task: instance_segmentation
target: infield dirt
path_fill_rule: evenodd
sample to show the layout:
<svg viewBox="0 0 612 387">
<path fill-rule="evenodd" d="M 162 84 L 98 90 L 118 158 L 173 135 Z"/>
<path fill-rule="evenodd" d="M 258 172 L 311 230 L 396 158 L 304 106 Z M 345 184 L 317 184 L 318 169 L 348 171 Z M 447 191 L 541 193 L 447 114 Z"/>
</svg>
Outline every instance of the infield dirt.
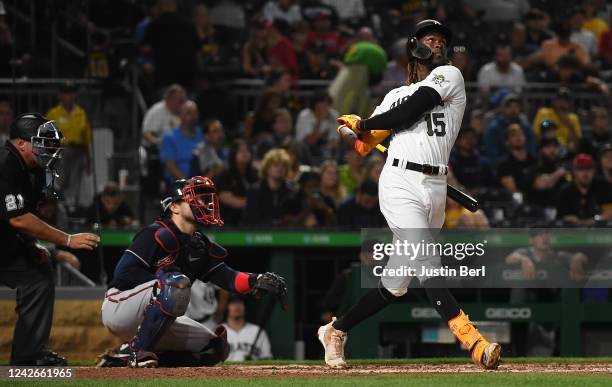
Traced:
<svg viewBox="0 0 612 387">
<path fill-rule="evenodd" d="M 145 369 L 76 367 L 76 378 L 93 379 L 110 379 L 115 378 L 119 379 L 134 378 L 139 379 L 174 378 L 237 378 L 270 377 L 307 377 L 374 376 L 413 374 L 446 374 L 491 372 L 500 373 L 527 373 L 612 375 L 612 364 L 577 364 L 547 363 L 545 364 L 502 364 L 497 371 L 484 371 L 472 365 L 464 364 L 442 364 L 368 365 L 358 365 L 346 370 L 333 370 L 321 365 L 230 365 L 218 367 L 186 368 L 167 368 Z"/>
</svg>

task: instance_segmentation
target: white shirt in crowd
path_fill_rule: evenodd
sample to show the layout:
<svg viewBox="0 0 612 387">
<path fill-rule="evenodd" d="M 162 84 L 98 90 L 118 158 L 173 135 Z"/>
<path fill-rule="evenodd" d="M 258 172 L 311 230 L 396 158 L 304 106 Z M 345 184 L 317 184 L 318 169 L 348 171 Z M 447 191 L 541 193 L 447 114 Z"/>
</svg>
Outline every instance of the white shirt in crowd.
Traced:
<svg viewBox="0 0 612 387">
<path fill-rule="evenodd" d="M 276 19 L 280 19 L 285 21 L 291 25 L 297 22 L 302 20 L 301 12 L 299 4 L 292 4 L 288 10 L 283 10 L 279 5 L 277 1 L 268 1 L 263 8 L 262 12 L 265 20 L 273 21 Z"/>
<path fill-rule="evenodd" d="M 598 49 L 597 40 L 592 32 L 585 30 L 581 30 L 579 31 L 575 31 L 571 33 L 570 39 L 572 42 L 580 44 L 582 46 L 589 57 L 591 59 L 598 54 Z"/>
<path fill-rule="evenodd" d="M 340 19 L 344 20 L 355 19 L 360 19 L 366 15 L 366 12 L 363 0 L 323 0 L 322 3 L 334 7 Z"/>
<path fill-rule="evenodd" d="M 171 129 L 178 127 L 180 123 L 180 118 L 169 111 L 166 106 L 165 101 L 161 100 L 153 105 L 147 111 L 143 120 L 142 129 L 143 132 L 153 132 L 161 139 L 165 133 Z M 147 141 L 143 139 L 144 145 L 150 145 Z"/>
<path fill-rule="evenodd" d="M 505 73 L 499 72 L 495 63 L 496 62 L 490 62 L 482 66 L 478 74 L 478 84 L 480 88 L 487 89 L 490 87 L 510 87 L 514 89 L 520 89 L 526 83 L 524 72 L 521 66 L 514 62 L 510 63 L 508 71 Z"/>
<path fill-rule="evenodd" d="M 259 326 L 247 322 L 239 331 L 235 331 L 226 324 L 224 324 L 227 329 L 227 338 L 230 348 L 230 353 L 227 361 L 244 361 L 249 353 L 252 345 L 259 330 Z M 264 330 L 260 334 L 252 354 L 252 360 L 268 359 L 272 358 L 271 348 L 268 336 Z"/>
<path fill-rule="evenodd" d="M 296 140 L 300 142 L 304 140 L 304 138 L 311 134 L 314 129 L 316 123 L 316 119 L 313 109 L 307 108 L 299 112 L 296 122 Z M 328 117 L 321 122 L 320 129 L 321 132 L 326 134 L 327 141 L 333 141 L 338 139 L 338 136 L 336 132 L 337 124 L 336 120 L 340 113 L 331 108 Z"/>
</svg>

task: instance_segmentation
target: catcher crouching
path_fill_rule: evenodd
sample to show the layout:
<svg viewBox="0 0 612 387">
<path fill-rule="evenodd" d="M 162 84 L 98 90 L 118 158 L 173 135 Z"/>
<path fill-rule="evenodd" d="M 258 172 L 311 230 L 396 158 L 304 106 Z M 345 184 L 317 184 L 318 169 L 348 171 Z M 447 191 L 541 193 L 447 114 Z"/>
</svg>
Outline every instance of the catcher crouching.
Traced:
<svg viewBox="0 0 612 387">
<path fill-rule="evenodd" d="M 214 332 L 184 315 L 190 300 L 192 282 L 196 279 L 212 283 L 231 292 L 241 294 L 251 294 L 258 298 L 267 292 L 277 297 L 282 307 L 286 309 L 287 295 L 285 279 L 273 273 L 256 274 L 237 271 L 223 263 L 228 253 L 223 247 L 211 241 L 197 229 L 198 225 L 222 226 L 217 195 L 214 184 L 209 178 L 197 176 L 189 179 L 178 180 L 173 183 L 161 203 L 163 212 L 160 218 L 137 233 L 131 244 L 124 252 L 116 268 L 102 306 L 102 322 L 109 331 L 126 342 L 116 350 L 108 351 L 99 357 L 96 366 L 105 367 L 212 366 L 227 359 L 229 352 L 226 329 L 219 325 Z"/>
</svg>

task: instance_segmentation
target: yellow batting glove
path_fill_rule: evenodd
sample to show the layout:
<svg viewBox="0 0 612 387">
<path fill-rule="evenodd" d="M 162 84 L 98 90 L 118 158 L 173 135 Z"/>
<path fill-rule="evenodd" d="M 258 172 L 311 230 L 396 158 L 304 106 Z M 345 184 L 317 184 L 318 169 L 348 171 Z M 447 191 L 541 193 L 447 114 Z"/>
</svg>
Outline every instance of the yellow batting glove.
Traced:
<svg viewBox="0 0 612 387">
<path fill-rule="evenodd" d="M 357 115 L 351 114 L 349 115 L 344 115 L 340 116 L 337 120 L 338 123 L 347 127 L 357 133 L 359 132 L 359 124 L 362 118 Z"/>
</svg>

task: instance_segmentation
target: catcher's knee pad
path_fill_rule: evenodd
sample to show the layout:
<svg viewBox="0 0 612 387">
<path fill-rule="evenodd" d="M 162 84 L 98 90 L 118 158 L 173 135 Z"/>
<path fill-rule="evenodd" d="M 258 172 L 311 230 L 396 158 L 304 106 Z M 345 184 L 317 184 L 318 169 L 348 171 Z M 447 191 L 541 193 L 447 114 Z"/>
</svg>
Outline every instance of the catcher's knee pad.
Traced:
<svg viewBox="0 0 612 387">
<path fill-rule="evenodd" d="M 191 288 L 191 282 L 187 276 L 179 272 L 162 272 L 158 277 L 156 301 L 160 306 L 162 311 L 169 316 L 176 317 L 182 316 L 186 311 L 190 300 Z"/>
</svg>

